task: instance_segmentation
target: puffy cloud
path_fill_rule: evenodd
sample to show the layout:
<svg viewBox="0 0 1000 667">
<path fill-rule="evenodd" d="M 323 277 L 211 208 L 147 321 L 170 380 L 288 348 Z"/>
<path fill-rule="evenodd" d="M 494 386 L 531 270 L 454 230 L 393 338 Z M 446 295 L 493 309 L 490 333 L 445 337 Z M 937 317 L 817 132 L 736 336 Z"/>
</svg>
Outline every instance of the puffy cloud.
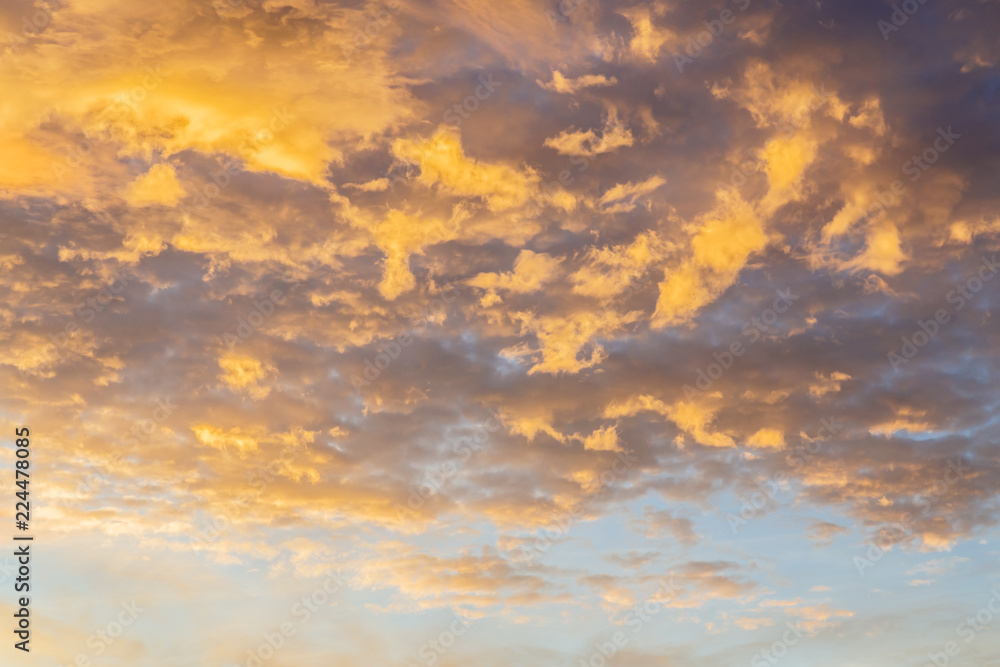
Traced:
<svg viewBox="0 0 1000 667">
<path fill-rule="evenodd" d="M 577 294 L 602 299 L 606 299 L 619 294 L 637 282 L 645 275 L 651 265 L 665 257 L 669 249 L 668 245 L 662 241 L 653 233 L 638 234 L 631 243 L 612 246 L 605 248 L 592 248 L 588 253 L 586 264 L 570 276 L 570 281 L 574 283 L 572 291 Z"/>
<path fill-rule="evenodd" d="M 762 249 L 768 241 L 762 223 L 753 208 L 732 191 L 723 189 L 717 192 L 717 206 L 712 212 L 705 215 L 696 223 L 696 231 L 691 239 L 692 255 L 676 269 L 666 268 L 664 281 L 660 283 L 660 291 L 652 321 L 655 327 L 664 327 L 687 323 L 701 308 L 709 303 L 730 285 L 751 254 Z"/>
<path fill-rule="evenodd" d="M 560 154 L 574 156 L 586 156 L 590 157 L 615 151 L 619 148 L 632 146 L 635 141 L 630 129 L 619 119 L 617 111 L 613 109 L 608 112 L 600 136 L 593 130 L 579 130 L 573 129 L 565 130 L 556 135 L 545 140 L 544 145 L 554 149 Z"/>
<path fill-rule="evenodd" d="M 467 282 L 472 286 L 488 290 L 510 291 L 516 294 L 532 293 L 540 289 L 547 283 L 552 281 L 558 275 L 560 261 L 543 253 L 537 253 L 524 249 L 517 255 L 512 272 L 496 273 L 482 273 Z"/>
<path fill-rule="evenodd" d="M 595 431 L 585 438 L 584 444 L 584 448 L 588 450 L 601 451 L 620 451 L 622 450 L 615 426 L 611 425 Z"/>
<path fill-rule="evenodd" d="M 630 182 L 617 185 L 605 192 L 598 201 L 598 204 L 610 212 L 624 212 L 631 211 L 636 205 L 636 200 L 654 191 L 667 182 L 662 178 L 655 175 L 644 181 L 634 184 Z"/>
<path fill-rule="evenodd" d="M 419 181 L 429 186 L 439 184 L 448 192 L 461 196 L 483 198 L 491 210 L 498 211 L 525 204 L 533 194 L 539 181 L 538 175 L 529 170 L 521 171 L 503 164 L 490 164 L 466 157 L 457 134 L 442 128 L 426 141 L 398 139 L 393 146 L 393 152 L 398 158 L 420 166 Z"/>
<path fill-rule="evenodd" d="M 149 171 L 130 184 L 126 197 L 129 204 L 133 206 L 144 206 L 160 204 L 171 206 L 176 204 L 185 193 L 177 179 L 175 169 L 170 164 L 156 164 L 151 167 Z"/>
<path fill-rule="evenodd" d="M 866 234 L 866 244 L 863 252 L 856 258 L 847 262 L 845 267 L 855 270 L 866 270 L 878 272 L 887 275 L 896 275 L 903 270 L 903 264 L 908 258 L 902 247 L 902 240 L 897 226 L 890 221 L 880 221 L 871 225 Z"/>
<path fill-rule="evenodd" d="M 591 87 L 602 87 L 611 86 L 617 84 L 617 79 L 614 77 L 607 77 L 603 75 L 585 75 L 575 78 L 568 78 L 557 70 L 552 72 L 552 81 L 548 82 L 536 81 L 541 87 L 558 93 L 573 94 L 580 90 Z"/>
<path fill-rule="evenodd" d="M 781 430 L 770 428 L 762 428 L 749 437 L 748 444 L 752 447 L 764 449 L 782 449 L 785 445 L 785 439 L 784 434 Z"/>
<path fill-rule="evenodd" d="M 219 367 L 224 371 L 221 380 L 234 391 L 244 393 L 255 399 L 265 398 L 271 391 L 271 387 L 260 384 L 266 380 L 276 371 L 274 367 L 250 357 L 231 354 L 220 358 Z"/>
<path fill-rule="evenodd" d="M 614 4 L 448 0 L 332 5 L 314 2 L 120 4 L 9 2 L 0 9 L 0 80 L 9 94 L 0 105 L 0 355 L 6 432 L 29 425 L 48 461 L 38 487 L 48 501 L 39 539 L 72 559 L 71 595 L 38 600 L 39 654 L 68 665 L 126 596 L 179 619 L 197 589 L 203 628 L 136 623 L 105 656 L 125 664 L 155 664 L 185 636 L 194 663 L 240 663 L 280 619 L 260 617 L 257 602 L 301 599 L 331 565 L 349 573 L 322 622 L 347 630 L 335 640 L 306 631 L 282 650 L 290 663 L 407 664 L 457 618 L 489 624 L 456 640 L 445 663 L 577 663 L 581 636 L 600 641 L 648 598 L 666 603 L 681 635 L 640 635 L 619 656 L 627 664 L 722 664 L 771 644 L 786 621 L 818 635 L 796 648 L 805 663 L 831 639 L 860 628 L 883 634 L 871 660 L 889 663 L 913 648 L 912 637 L 850 602 L 876 585 L 948 618 L 968 611 L 940 591 L 979 587 L 998 515 L 990 383 L 996 366 L 992 261 L 1000 238 L 989 117 L 996 28 L 988 12 L 960 10 L 944 22 L 921 18 L 882 41 L 871 29 L 882 13 L 828 3 L 746 8 L 680 77 L 669 60 L 711 17 L 696 3 Z M 800 556 L 817 547 L 846 564 L 872 541 L 887 548 L 871 571 L 821 582 Z M 781 475 L 788 477 L 762 521 L 729 535 L 725 517 Z M 893 372 L 885 357 L 943 307 L 951 318 L 912 362 Z M 451 115 L 488 75 L 501 84 L 464 115 Z M 697 397 L 684 394 L 713 362 L 728 367 Z M 772 325 L 775 290 L 790 288 L 800 299 Z M 969 644 L 969 661 L 989 662 L 988 649 Z M 942 152 L 938 125 L 961 135 Z M 22 34 L 23 21 L 41 16 L 48 25 Z M 895 58 L 917 43 L 928 59 Z M 530 627 L 550 633 L 541 647 Z M 727 361 L 734 340 L 746 350 Z M 672 576 L 678 590 L 656 592 Z"/>
<path fill-rule="evenodd" d="M 650 7 L 635 6 L 621 12 L 631 24 L 632 34 L 628 47 L 631 55 L 639 61 L 655 62 L 664 46 L 677 41 L 677 35 L 668 28 L 655 25 L 654 20 L 658 15 L 662 15 L 664 8 L 663 3 L 655 3 Z"/>
<path fill-rule="evenodd" d="M 683 400 L 669 406 L 661 400 L 648 395 L 636 395 L 622 402 L 613 402 L 605 408 L 603 415 L 608 418 L 616 418 L 633 416 L 645 411 L 656 412 L 672 420 L 680 430 L 689 435 L 699 444 L 711 447 L 735 447 L 735 441 L 729 434 L 712 430 L 711 425 L 715 417 L 715 412 L 707 407 Z"/>
</svg>

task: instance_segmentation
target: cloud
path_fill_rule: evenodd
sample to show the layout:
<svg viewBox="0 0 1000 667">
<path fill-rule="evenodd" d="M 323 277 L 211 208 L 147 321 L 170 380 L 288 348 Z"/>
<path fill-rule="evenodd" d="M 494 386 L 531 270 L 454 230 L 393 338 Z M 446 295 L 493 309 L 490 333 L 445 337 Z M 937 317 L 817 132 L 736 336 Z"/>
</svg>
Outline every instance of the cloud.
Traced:
<svg viewBox="0 0 1000 667">
<path fill-rule="evenodd" d="M 510 291 L 516 294 L 525 294 L 534 292 L 540 289 L 547 283 L 552 281 L 558 275 L 560 261 L 543 253 L 537 253 L 524 249 L 518 255 L 514 263 L 513 271 L 501 273 L 482 273 L 467 282 L 472 286 L 488 290 Z"/>
<path fill-rule="evenodd" d="M 557 70 L 552 72 L 552 81 L 548 82 L 536 81 L 538 85 L 545 89 L 564 94 L 573 94 L 583 89 L 590 87 L 603 87 L 616 85 L 618 82 L 615 77 L 607 77 L 603 75 L 583 75 L 574 79 L 566 77 Z"/>
<path fill-rule="evenodd" d="M 235 392 L 244 393 L 255 399 L 260 399 L 265 397 L 271 392 L 271 387 L 260 384 L 277 371 L 274 367 L 250 357 L 231 354 L 221 358 L 218 365 L 224 372 L 220 379 Z"/>
<path fill-rule="evenodd" d="M 419 182 L 429 186 L 439 184 L 448 192 L 461 196 L 483 198 L 491 210 L 499 211 L 524 204 L 535 193 L 539 178 L 532 170 L 520 171 L 507 165 L 482 162 L 466 157 L 457 134 L 442 128 L 426 141 L 398 139 L 393 146 L 393 152 L 398 158 L 417 165 L 420 169 Z"/>
<path fill-rule="evenodd" d="M 177 179 L 175 169 L 170 164 L 157 164 L 152 166 L 148 172 L 134 181 L 129 187 L 126 199 L 131 206 L 146 206 L 159 204 L 173 206 L 183 197 L 184 191 Z"/>
<path fill-rule="evenodd" d="M 599 136 L 594 130 L 565 130 L 556 135 L 545 140 L 544 145 L 553 149 L 562 155 L 590 157 L 615 151 L 619 148 L 633 146 L 634 138 L 629 128 L 619 119 L 616 111 L 612 109 L 606 116 L 602 132 Z"/>
<path fill-rule="evenodd" d="M 716 192 L 717 204 L 713 211 L 702 216 L 694 225 L 696 230 L 690 241 L 692 253 L 677 269 L 666 268 L 652 320 L 653 326 L 660 328 L 688 323 L 700 309 L 712 301 L 733 282 L 751 254 L 763 249 L 768 241 L 761 221 L 750 205 L 743 201 L 737 193 L 723 189 Z"/>
</svg>

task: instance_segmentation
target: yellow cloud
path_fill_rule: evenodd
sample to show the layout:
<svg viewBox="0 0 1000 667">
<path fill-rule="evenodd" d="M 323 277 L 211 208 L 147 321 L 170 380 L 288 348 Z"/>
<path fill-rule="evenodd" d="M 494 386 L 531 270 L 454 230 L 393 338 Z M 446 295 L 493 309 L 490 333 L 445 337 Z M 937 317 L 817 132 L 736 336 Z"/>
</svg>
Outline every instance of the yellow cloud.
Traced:
<svg viewBox="0 0 1000 667">
<path fill-rule="evenodd" d="M 655 26 L 652 21 L 653 12 L 657 11 L 656 7 L 650 8 L 639 5 L 619 13 L 625 16 L 631 25 L 633 33 L 628 46 L 629 50 L 633 57 L 640 61 L 655 62 L 661 51 L 668 42 L 673 43 L 677 41 L 677 35 L 672 30 Z"/>
<path fill-rule="evenodd" d="M 611 335 L 639 317 L 637 312 L 622 315 L 610 310 L 595 312 L 582 311 L 564 316 L 548 316 L 538 317 L 526 313 L 515 314 L 515 318 L 521 320 L 523 329 L 536 335 L 541 346 L 541 360 L 529 369 L 528 374 L 543 373 L 575 373 L 598 364 L 606 358 L 606 353 L 602 345 L 594 342 L 588 356 L 581 356 L 582 349 L 598 337 Z"/>
<path fill-rule="evenodd" d="M 234 391 L 238 393 L 245 393 L 255 399 L 265 398 L 270 392 L 270 387 L 261 386 L 260 382 L 266 379 L 277 371 L 273 367 L 250 357 L 235 355 L 229 355 L 219 360 L 219 366 L 223 371 L 222 380 Z"/>
<path fill-rule="evenodd" d="M 386 299 L 392 300 L 415 286 L 415 278 L 409 267 L 409 258 L 412 253 L 419 253 L 428 245 L 445 241 L 456 237 L 459 224 L 463 216 L 461 209 L 456 210 L 456 215 L 446 221 L 433 218 L 424 218 L 408 215 L 401 211 L 393 209 L 388 212 L 384 219 L 372 226 L 372 230 L 377 245 L 386 255 L 383 265 L 383 278 L 378 288 Z"/>
<path fill-rule="evenodd" d="M 768 63 L 761 61 L 753 61 L 746 67 L 741 81 L 734 87 L 717 85 L 712 88 L 712 93 L 718 98 L 731 98 L 750 112 L 758 127 L 785 125 L 808 129 L 812 122 L 812 114 L 819 112 L 838 120 L 842 119 L 848 108 L 836 94 L 814 85 L 809 81 L 776 73 Z"/>
<path fill-rule="evenodd" d="M 545 284 L 554 279 L 558 272 L 560 260 L 543 253 L 538 253 L 525 249 L 519 253 L 515 260 L 512 272 L 498 273 L 481 273 L 466 282 L 472 286 L 490 290 L 495 289 L 508 291 L 519 294 L 524 294 L 537 291 Z"/>
<path fill-rule="evenodd" d="M 317 30 L 279 29 L 267 7 L 226 12 L 221 2 L 211 7 L 184 0 L 168 5 L 121 5 L 110 15 L 104 2 L 62 2 L 43 38 L 33 37 L 12 57 L 0 61 L 0 86 L 22 93 L 5 99 L 0 108 L 0 149 L 7 158 L 0 167 L 0 187 L 67 192 L 92 179 L 95 183 L 119 176 L 109 173 L 102 154 L 150 158 L 157 154 L 168 157 L 189 149 L 208 154 L 225 154 L 241 161 L 249 170 L 273 172 L 323 185 L 326 166 L 342 157 L 344 151 L 414 116 L 417 106 L 394 72 L 387 53 L 373 47 L 347 57 L 339 42 L 351 39 L 354 27 L 365 15 L 364 8 L 331 10 L 316 6 Z M 200 31 L 185 29 L 190 16 L 198 16 Z M 319 73 L 326 85 L 314 85 Z"/>
<path fill-rule="evenodd" d="M 856 258 L 846 263 L 846 267 L 855 270 L 868 270 L 888 275 L 896 275 L 902 271 L 902 264 L 909 258 L 902 249 L 899 231 L 895 224 L 887 221 L 873 224 L 867 229 L 865 250 Z"/>
<path fill-rule="evenodd" d="M 141 176 L 129 185 L 126 200 L 130 205 L 139 207 L 159 204 L 173 206 L 183 197 L 184 191 L 177 179 L 173 166 L 167 163 L 160 163 L 152 166 L 147 173 Z"/>
<path fill-rule="evenodd" d="M 693 252 L 691 257 L 675 270 L 667 268 L 651 324 L 658 328 L 686 323 L 705 305 L 722 293 L 733 282 L 751 254 L 764 248 L 768 240 L 761 222 L 750 205 L 743 201 L 735 191 L 723 188 L 716 192 L 718 202 L 714 211 L 701 217 L 701 223 L 691 242 Z"/>
<path fill-rule="evenodd" d="M 612 425 L 596 430 L 587 437 L 584 442 L 584 446 L 585 450 L 601 451 L 622 451 L 615 425 Z"/>
<path fill-rule="evenodd" d="M 200 424 L 191 428 L 202 445 L 226 452 L 233 449 L 242 459 L 249 453 L 257 451 L 259 447 L 258 442 L 258 436 L 247 432 L 238 426 L 227 430 L 207 424 Z"/>
<path fill-rule="evenodd" d="M 682 401 L 669 405 L 649 395 L 636 395 L 624 401 L 610 403 L 603 412 L 604 418 L 618 418 L 635 415 L 645 411 L 656 412 L 670 419 L 683 431 L 692 436 L 696 442 L 705 446 L 720 447 L 732 447 L 736 444 L 731 436 L 723 432 L 714 432 L 709 428 L 714 419 L 714 411 L 690 402 Z"/>
<path fill-rule="evenodd" d="M 762 428 L 752 435 L 748 440 L 748 444 L 752 447 L 766 449 L 779 449 L 785 446 L 784 434 L 780 430 L 768 428 Z"/>
<path fill-rule="evenodd" d="M 801 180 L 806 168 L 815 160 L 818 144 L 813 138 L 801 132 L 789 137 L 778 137 L 769 141 L 765 148 L 766 168 L 770 189 L 761 204 L 762 210 L 766 216 L 772 213 L 783 204 L 800 198 Z"/>
<path fill-rule="evenodd" d="M 614 85 L 618 82 L 614 76 L 609 78 L 602 75 L 585 75 L 574 79 L 566 77 L 557 70 L 553 72 L 553 78 L 551 82 L 536 81 L 541 87 L 556 92 L 568 94 L 572 94 L 582 89 L 590 87 L 604 87 Z"/>
<path fill-rule="evenodd" d="M 655 232 L 639 234 L 631 243 L 612 246 L 607 248 L 593 248 L 588 252 L 586 264 L 571 275 L 570 280 L 574 285 L 572 289 L 573 293 L 603 299 L 610 298 L 623 292 L 647 271 L 650 265 L 662 259 L 670 249 L 670 245 L 659 239 Z"/>
<path fill-rule="evenodd" d="M 612 108 L 606 117 L 603 130 L 600 136 L 592 130 L 581 131 L 573 130 L 567 130 L 545 140 L 544 145 L 554 149 L 560 154 L 574 156 L 593 156 L 604 153 L 612 152 L 621 147 L 631 146 L 634 142 L 633 136 L 625 124 L 618 119 L 616 110 Z"/>
<path fill-rule="evenodd" d="M 491 210 L 498 211 L 522 205 L 535 193 L 540 178 L 531 169 L 522 172 L 506 165 L 485 163 L 466 157 L 457 134 L 445 128 L 441 128 L 427 141 L 418 141 L 399 139 L 393 144 L 393 152 L 399 159 L 418 165 L 421 171 L 418 180 L 428 186 L 439 184 L 455 195 L 484 198 Z"/>
<path fill-rule="evenodd" d="M 618 184 L 606 191 L 598 201 L 599 205 L 609 212 L 627 212 L 635 208 L 637 199 L 654 191 L 667 182 L 660 176 L 653 176 L 646 180 L 638 183 L 629 182 L 622 184 Z"/>
</svg>

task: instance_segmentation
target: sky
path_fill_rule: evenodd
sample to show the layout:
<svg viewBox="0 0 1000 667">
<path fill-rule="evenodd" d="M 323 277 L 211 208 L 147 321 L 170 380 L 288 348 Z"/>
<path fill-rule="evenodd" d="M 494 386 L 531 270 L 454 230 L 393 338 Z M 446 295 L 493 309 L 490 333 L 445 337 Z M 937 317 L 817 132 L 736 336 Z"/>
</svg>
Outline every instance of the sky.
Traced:
<svg viewBox="0 0 1000 667">
<path fill-rule="evenodd" d="M 1000 665 L 998 380 L 1000 237 L 1000 3 L 994 0 L 821 1 L 388 0 L 0 1 L 0 421 L 13 537 L 15 429 L 30 428 L 31 653 L 14 648 L 14 541 L 0 558 L 3 665 L 142 667 L 606 667 L 903 667 Z"/>
</svg>

